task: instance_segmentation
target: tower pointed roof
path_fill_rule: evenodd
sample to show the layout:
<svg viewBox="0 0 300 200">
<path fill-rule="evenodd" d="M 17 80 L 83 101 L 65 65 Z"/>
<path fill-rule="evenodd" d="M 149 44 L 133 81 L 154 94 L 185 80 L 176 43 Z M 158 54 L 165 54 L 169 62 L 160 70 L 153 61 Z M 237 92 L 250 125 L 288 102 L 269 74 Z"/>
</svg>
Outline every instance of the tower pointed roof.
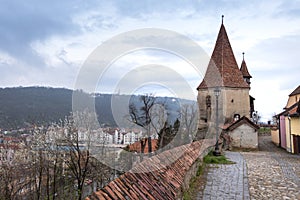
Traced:
<svg viewBox="0 0 300 200">
<path fill-rule="evenodd" d="M 197 89 L 204 89 L 206 88 L 220 86 L 234 88 L 250 88 L 249 84 L 244 81 L 242 72 L 240 71 L 233 53 L 231 46 L 225 27 L 223 23 L 223 15 L 222 17 L 222 23 L 218 35 L 212 55 L 209 63 L 203 80 L 200 84 Z"/>
<path fill-rule="evenodd" d="M 249 72 L 245 61 L 244 58 L 244 52 L 243 55 L 243 59 L 240 70 L 241 71 L 244 78 L 252 78 L 252 77 Z"/>
</svg>

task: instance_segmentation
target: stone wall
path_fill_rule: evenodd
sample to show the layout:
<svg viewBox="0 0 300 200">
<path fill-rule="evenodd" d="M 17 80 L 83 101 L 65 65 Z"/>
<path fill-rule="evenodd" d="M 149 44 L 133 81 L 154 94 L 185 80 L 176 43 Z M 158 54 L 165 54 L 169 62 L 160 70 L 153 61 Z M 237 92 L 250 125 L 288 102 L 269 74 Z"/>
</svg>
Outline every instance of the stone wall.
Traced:
<svg viewBox="0 0 300 200">
<path fill-rule="evenodd" d="M 233 118 L 234 116 L 234 114 L 239 114 L 241 118 L 243 116 L 250 118 L 250 104 L 249 89 L 243 89 L 227 88 L 229 89 L 225 89 L 224 96 L 224 110 L 226 118 Z"/>
<path fill-rule="evenodd" d="M 218 99 L 219 101 L 218 105 L 219 107 L 219 123 L 224 123 L 226 119 L 233 119 L 234 115 L 239 113 L 240 117 L 244 116 L 250 118 L 250 104 L 249 89 L 245 88 L 241 89 L 242 88 L 222 88 L 221 93 Z M 215 122 L 216 116 L 215 117 L 216 109 L 216 98 L 214 94 L 214 88 L 209 89 L 201 89 L 198 91 L 198 95 L 197 99 L 199 108 L 199 127 L 202 127 L 206 123 L 205 120 Z M 210 96 L 211 105 L 209 110 L 207 104 L 207 96 Z"/>
<path fill-rule="evenodd" d="M 203 156 L 206 155 L 209 150 L 214 144 L 214 140 L 206 139 L 204 140 L 198 141 L 191 144 L 185 145 L 169 150 L 145 160 L 141 163 L 137 164 L 133 169 L 111 182 L 105 187 L 86 198 L 86 200 L 105 199 L 150 199 L 155 200 L 162 199 L 160 200 L 171 199 L 181 199 L 183 191 L 188 190 L 190 179 L 195 176 L 198 168 L 201 163 Z"/>
<path fill-rule="evenodd" d="M 258 134 L 255 129 L 247 125 L 244 124 L 240 126 L 233 130 L 229 133 L 232 139 L 232 143 L 230 144 L 234 147 L 243 148 L 258 148 Z"/>
</svg>

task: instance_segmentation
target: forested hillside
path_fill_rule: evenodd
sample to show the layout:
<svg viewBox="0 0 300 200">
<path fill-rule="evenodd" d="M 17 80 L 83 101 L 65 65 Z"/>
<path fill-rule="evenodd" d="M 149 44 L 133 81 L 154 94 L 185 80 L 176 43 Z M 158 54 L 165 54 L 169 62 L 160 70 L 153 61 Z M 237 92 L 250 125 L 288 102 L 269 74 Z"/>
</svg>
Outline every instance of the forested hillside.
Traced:
<svg viewBox="0 0 300 200">
<path fill-rule="evenodd" d="M 57 122 L 61 119 L 63 119 L 71 113 L 72 109 L 72 97 L 73 91 L 68 89 L 62 88 L 36 87 L 19 87 L 15 88 L 0 88 L 0 129 L 16 129 L 26 127 L 34 124 L 39 125 L 44 124 L 48 124 L 52 122 Z M 115 126 L 116 124 L 114 120 L 111 108 L 111 102 L 112 94 L 100 94 L 92 95 L 80 92 L 88 98 L 95 98 L 95 106 L 97 113 L 99 122 L 108 126 Z M 164 102 L 172 120 L 179 116 L 180 108 L 178 101 L 174 101 L 174 98 L 166 97 L 159 97 L 158 102 Z M 138 96 L 132 96 L 130 101 L 137 102 L 139 101 Z M 124 99 L 128 99 L 128 96 L 121 95 L 117 98 L 121 98 L 120 102 Z M 193 101 L 186 101 L 187 103 L 191 103 Z"/>
</svg>

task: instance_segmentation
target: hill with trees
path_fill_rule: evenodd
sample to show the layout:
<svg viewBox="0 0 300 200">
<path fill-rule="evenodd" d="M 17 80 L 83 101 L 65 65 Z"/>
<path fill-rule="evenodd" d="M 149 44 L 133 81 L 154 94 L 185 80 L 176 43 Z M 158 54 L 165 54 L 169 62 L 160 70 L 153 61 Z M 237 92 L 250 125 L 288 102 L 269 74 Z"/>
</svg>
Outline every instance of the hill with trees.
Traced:
<svg viewBox="0 0 300 200">
<path fill-rule="evenodd" d="M 39 125 L 48 124 L 54 122 L 58 123 L 72 112 L 72 96 L 74 91 L 69 89 L 63 88 L 39 87 L 16 87 L 14 88 L 0 88 L 0 129 L 5 130 L 9 130 L 22 128 L 34 125 Z M 95 107 L 98 117 L 99 123 L 104 126 L 117 126 L 113 116 L 111 107 L 112 97 L 117 95 L 107 94 L 88 94 L 81 91 L 75 91 L 86 98 L 90 99 L 94 98 L 95 102 Z M 179 115 L 180 111 L 180 107 L 178 99 L 170 97 L 157 97 L 157 101 L 164 104 L 168 114 L 168 119 L 174 122 Z M 132 95 L 130 98 L 130 103 L 134 102 L 139 106 L 139 96 Z M 119 101 L 117 102 L 124 102 L 124 106 L 129 95 L 118 95 Z M 184 100 L 187 103 L 194 103 L 194 101 Z"/>
</svg>

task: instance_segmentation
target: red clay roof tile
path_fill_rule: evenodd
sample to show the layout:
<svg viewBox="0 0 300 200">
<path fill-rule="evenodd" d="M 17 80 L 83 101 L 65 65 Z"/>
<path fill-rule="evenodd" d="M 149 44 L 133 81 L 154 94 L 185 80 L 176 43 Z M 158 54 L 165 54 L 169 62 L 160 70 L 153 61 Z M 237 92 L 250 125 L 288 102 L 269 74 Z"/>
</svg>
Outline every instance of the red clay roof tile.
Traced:
<svg viewBox="0 0 300 200">
<path fill-rule="evenodd" d="M 96 197 L 100 199 L 159 199 L 163 200 L 167 199 L 171 200 L 176 198 L 181 189 L 186 173 L 197 159 L 201 152 L 210 146 L 214 145 L 214 140 L 206 140 L 206 142 L 199 141 L 192 144 L 179 147 L 162 153 L 144 160 L 143 162 L 139 164 L 131 171 L 127 172 L 119 177 L 99 191 L 88 197 L 85 199 L 96 199 Z M 161 164 L 166 158 L 173 162 L 168 165 Z M 180 157 L 176 154 L 179 152 L 184 153 Z M 131 173 L 134 172 L 138 172 L 140 169 L 143 173 Z M 148 167 L 144 166 L 148 164 Z"/>
<path fill-rule="evenodd" d="M 142 142 L 138 141 L 134 143 L 129 145 L 129 151 L 138 152 L 136 153 L 141 153 L 141 143 Z M 157 150 L 157 146 L 158 140 L 156 139 L 151 139 L 152 149 L 153 152 Z M 144 148 L 144 153 L 148 153 L 148 141 L 146 141 L 145 150 Z"/>
</svg>

